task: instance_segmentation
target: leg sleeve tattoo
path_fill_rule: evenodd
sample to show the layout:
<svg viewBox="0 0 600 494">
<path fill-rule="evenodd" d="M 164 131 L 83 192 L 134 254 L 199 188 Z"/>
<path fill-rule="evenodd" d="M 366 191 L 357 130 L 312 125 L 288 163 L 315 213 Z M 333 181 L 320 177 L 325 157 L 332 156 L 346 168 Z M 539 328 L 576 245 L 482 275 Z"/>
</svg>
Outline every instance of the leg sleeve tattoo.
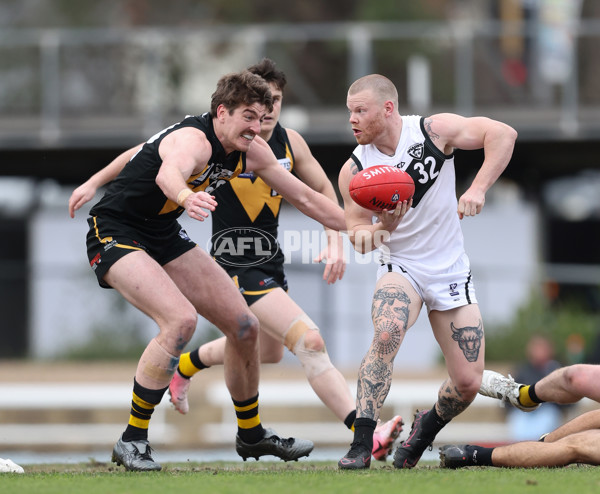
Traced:
<svg viewBox="0 0 600 494">
<path fill-rule="evenodd" d="M 395 285 L 385 285 L 374 293 L 371 312 L 374 328 L 374 337 L 368 352 L 362 362 L 360 367 L 357 391 L 357 406 L 358 416 L 376 419 L 390 389 L 393 369 L 393 362 L 406 332 L 409 313 L 410 298 L 401 288 Z"/>
</svg>

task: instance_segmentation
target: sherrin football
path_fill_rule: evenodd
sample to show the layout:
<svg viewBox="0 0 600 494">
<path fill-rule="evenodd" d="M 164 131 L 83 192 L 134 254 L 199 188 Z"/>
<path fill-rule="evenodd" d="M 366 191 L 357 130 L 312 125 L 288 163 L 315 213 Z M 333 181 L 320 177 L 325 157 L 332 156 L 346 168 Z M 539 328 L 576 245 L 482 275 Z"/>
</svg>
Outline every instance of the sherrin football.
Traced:
<svg viewBox="0 0 600 494">
<path fill-rule="evenodd" d="M 377 165 L 365 169 L 361 171 L 353 177 L 350 183 L 349 188 L 351 198 L 359 205 L 364 208 L 374 211 L 379 212 L 384 209 L 391 210 L 395 209 L 397 203 L 409 199 L 413 196 L 415 188 L 413 179 L 409 174 L 398 168 L 392 166 L 382 165 Z"/>
</svg>

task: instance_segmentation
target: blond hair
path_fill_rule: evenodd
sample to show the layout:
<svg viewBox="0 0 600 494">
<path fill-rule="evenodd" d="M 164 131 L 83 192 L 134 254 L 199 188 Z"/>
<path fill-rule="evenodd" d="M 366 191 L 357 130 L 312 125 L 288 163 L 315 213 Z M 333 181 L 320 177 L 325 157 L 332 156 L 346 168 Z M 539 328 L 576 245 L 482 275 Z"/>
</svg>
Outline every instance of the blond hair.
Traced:
<svg viewBox="0 0 600 494">
<path fill-rule="evenodd" d="M 360 78 L 353 83 L 348 90 L 348 94 L 351 95 L 367 90 L 372 92 L 380 102 L 391 100 L 397 109 L 398 107 L 398 93 L 394 84 L 387 77 L 377 74 L 371 74 Z"/>
</svg>

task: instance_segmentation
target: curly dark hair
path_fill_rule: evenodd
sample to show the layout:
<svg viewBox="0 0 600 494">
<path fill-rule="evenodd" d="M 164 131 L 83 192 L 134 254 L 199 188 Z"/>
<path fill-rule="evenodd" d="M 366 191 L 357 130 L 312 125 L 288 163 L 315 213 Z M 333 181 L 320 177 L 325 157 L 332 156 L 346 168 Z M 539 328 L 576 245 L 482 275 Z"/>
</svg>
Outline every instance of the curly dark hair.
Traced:
<svg viewBox="0 0 600 494">
<path fill-rule="evenodd" d="M 267 82 L 261 77 L 247 70 L 239 72 L 227 74 L 220 78 L 215 91 L 211 97 L 211 102 L 210 115 L 214 118 L 217 114 L 217 109 L 219 105 L 223 105 L 231 114 L 237 108 L 242 105 L 251 105 L 255 103 L 265 105 L 268 114 L 273 110 L 273 104 L 272 95 Z"/>
</svg>

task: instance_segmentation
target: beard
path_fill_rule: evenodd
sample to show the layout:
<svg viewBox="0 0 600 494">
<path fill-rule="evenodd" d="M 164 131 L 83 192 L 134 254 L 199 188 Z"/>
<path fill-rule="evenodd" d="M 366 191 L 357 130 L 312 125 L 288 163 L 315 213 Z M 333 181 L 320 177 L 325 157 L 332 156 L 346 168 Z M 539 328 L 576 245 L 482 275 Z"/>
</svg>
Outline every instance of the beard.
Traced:
<svg viewBox="0 0 600 494">
<path fill-rule="evenodd" d="M 362 131 L 362 133 L 358 136 L 356 136 L 357 143 L 361 145 L 366 145 L 371 143 L 383 134 L 384 134 L 386 130 L 385 121 L 383 117 L 379 116 L 369 122 Z"/>
</svg>

